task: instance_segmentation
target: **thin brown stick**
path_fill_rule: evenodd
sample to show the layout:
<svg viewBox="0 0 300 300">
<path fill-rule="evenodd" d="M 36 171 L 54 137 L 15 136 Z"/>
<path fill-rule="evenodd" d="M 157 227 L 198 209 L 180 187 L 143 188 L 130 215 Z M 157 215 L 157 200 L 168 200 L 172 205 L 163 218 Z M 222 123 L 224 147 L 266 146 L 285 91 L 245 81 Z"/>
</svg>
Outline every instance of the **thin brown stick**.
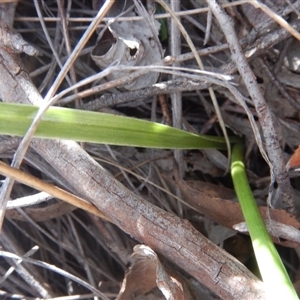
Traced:
<svg viewBox="0 0 300 300">
<path fill-rule="evenodd" d="M 37 178 L 18 169 L 13 168 L 6 164 L 0 161 L 0 173 L 5 176 L 12 178 L 12 179 L 41 191 L 43 191 L 53 196 L 62 200 L 79 208 L 89 212 L 107 221 L 112 221 L 104 215 L 100 210 L 93 205 L 83 199 L 64 190 L 58 187 L 45 182 Z"/>
<path fill-rule="evenodd" d="M 174 18 L 171 18 L 170 27 L 170 34 L 169 41 L 171 56 L 176 57 L 181 54 L 181 38 L 180 31 L 178 27 Z M 172 113 L 173 127 L 181 129 L 182 127 L 182 95 L 179 91 L 175 93 L 171 93 L 170 95 L 172 106 Z M 184 174 L 183 155 L 183 151 L 178 149 L 174 149 L 174 155 L 175 163 L 177 164 L 180 178 L 183 178 Z M 180 1 L 175 0 L 171 0 L 170 4 L 170 8 L 175 12 L 180 10 Z M 180 202 L 177 202 L 177 207 L 179 216 L 183 216 L 183 208 Z M 180 189 L 176 186 L 176 196 L 180 198 L 182 197 L 182 193 Z M 174 63 L 173 66 L 178 67 L 181 65 L 178 63 Z M 171 76 L 173 80 L 177 77 L 174 75 Z"/>
<path fill-rule="evenodd" d="M 189 35 L 180 21 L 177 16 L 175 16 L 173 12 L 165 2 L 161 0 L 154 0 L 157 2 L 168 12 L 171 14 L 172 18 L 176 23 L 178 27 L 178 28 L 184 37 L 189 46 L 200 69 L 201 70 L 205 70 L 204 66 L 200 57 L 194 45 L 194 44 Z M 231 145 L 228 136 L 224 121 L 223 120 L 221 113 L 215 94 L 214 90 L 210 87 L 209 86 L 208 90 L 215 109 L 215 111 L 218 117 L 219 123 L 221 128 L 227 145 L 228 153 L 228 157 L 231 157 Z"/>
<path fill-rule="evenodd" d="M 286 170 L 282 152 L 280 146 L 274 122 L 272 115 L 256 82 L 256 78 L 247 61 L 238 42 L 232 19 L 225 12 L 215 0 L 207 0 L 208 4 L 223 30 L 230 48 L 232 59 L 236 66 L 246 86 L 255 106 L 262 129 L 265 140 L 267 152 L 270 160 L 271 176 L 274 176 L 282 196 L 282 204 L 290 213 L 295 213 L 295 206 L 292 187 Z M 273 187 L 274 182 L 270 183 Z"/>
</svg>

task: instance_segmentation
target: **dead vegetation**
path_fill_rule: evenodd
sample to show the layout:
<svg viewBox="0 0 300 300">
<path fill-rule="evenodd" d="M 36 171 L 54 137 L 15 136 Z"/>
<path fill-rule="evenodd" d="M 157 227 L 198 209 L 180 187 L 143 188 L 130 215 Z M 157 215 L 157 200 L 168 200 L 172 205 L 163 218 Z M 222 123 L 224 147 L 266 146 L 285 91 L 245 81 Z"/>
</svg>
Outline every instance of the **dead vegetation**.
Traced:
<svg viewBox="0 0 300 300">
<path fill-rule="evenodd" d="M 299 200 L 298 156 L 290 157 L 299 144 L 299 80 L 300 64 L 299 17 L 300 1 L 277 0 L 273 1 L 229 1 L 222 7 L 214 1 L 142 1 L 115 1 L 32 1 L 24 0 L 17 3 L 1 3 L 0 75 L 0 98 L 6 102 L 41 104 L 48 101 L 55 105 L 120 114 L 167 124 L 193 132 L 214 135 L 237 135 L 244 138 L 247 151 L 245 155 L 249 181 L 261 212 L 276 243 L 295 286 L 299 286 L 299 224 L 297 211 Z M 79 209 L 56 198 L 17 182 L 9 189 L 12 182 L 2 180 L 1 202 L 9 199 L 1 236 L 0 295 L 4 298 L 27 299 L 64 297 L 78 295 L 78 299 L 249 299 L 266 299 L 250 243 L 228 171 L 228 152 L 213 150 L 182 151 L 158 150 L 33 139 L 24 157 L 18 151 L 22 171 L 90 202 L 111 221 L 104 221 L 86 209 Z M 0 136 L 0 156 L 2 162 L 10 165 L 20 142 L 16 137 Z M 114 23 L 107 22 L 120 13 L 120 18 Z M 9 175 L 16 179 L 24 174 Z M 164 2 L 169 3 L 170 13 Z M 60 92 L 62 97 L 53 99 Z"/>
</svg>

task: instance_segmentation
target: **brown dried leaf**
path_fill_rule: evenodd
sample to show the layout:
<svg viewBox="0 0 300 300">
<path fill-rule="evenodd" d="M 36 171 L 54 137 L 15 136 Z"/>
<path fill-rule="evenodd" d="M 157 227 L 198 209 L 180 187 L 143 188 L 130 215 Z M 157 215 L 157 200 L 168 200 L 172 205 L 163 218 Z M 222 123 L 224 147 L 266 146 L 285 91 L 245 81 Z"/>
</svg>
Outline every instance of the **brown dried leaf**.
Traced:
<svg viewBox="0 0 300 300">
<path fill-rule="evenodd" d="M 197 180 L 191 183 L 178 180 L 175 184 L 177 184 L 185 195 L 184 201 L 198 211 L 204 214 L 213 220 L 226 227 L 231 228 L 235 225 L 244 221 L 244 220 L 239 203 L 228 200 L 229 193 L 224 193 L 224 197 L 216 196 L 218 191 L 222 192 L 222 188 L 218 186 L 213 187 L 210 183 L 208 189 L 204 188 L 205 183 L 200 182 L 198 187 Z M 294 216 L 283 210 L 273 209 L 269 209 L 266 207 L 259 207 L 260 212 L 264 220 L 268 221 L 270 217 L 270 220 L 300 229 L 300 222 Z M 280 243 L 281 245 L 291 247 L 299 247 L 299 241 L 294 239 L 292 235 L 287 241 L 278 240 L 282 236 L 274 237 L 274 242 Z M 281 238 L 287 239 L 287 235 Z M 208 191 L 214 191 L 212 193 Z"/>
<path fill-rule="evenodd" d="M 298 147 L 295 151 L 293 155 L 291 157 L 287 164 L 287 168 L 290 169 L 297 169 L 295 168 L 299 169 L 300 165 L 300 146 L 298 146 Z"/>
<path fill-rule="evenodd" d="M 174 275 L 174 272 L 167 271 L 165 267 L 160 262 L 155 252 L 151 248 L 144 245 L 138 245 L 134 247 L 134 252 L 132 255 L 134 261 L 127 273 L 123 281 L 121 289 L 119 294 L 116 300 L 123 300 L 134 299 L 134 296 L 147 293 L 157 286 L 165 297 L 166 299 L 177 300 L 194 299 L 183 280 L 180 278 L 178 274 Z"/>
<path fill-rule="evenodd" d="M 46 207 L 34 208 L 26 208 L 24 209 L 24 213 L 28 215 L 30 218 L 36 222 L 41 222 L 49 220 L 55 218 L 57 218 L 69 212 L 73 211 L 76 207 L 65 202 L 60 202 L 53 204 Z M 12 219 L 23 221 L 28 221 L 27 219 L 16 210 L 12 209 L 13 210 L 7 210 L 6 213 L 6 217 Z"/>
</svg>

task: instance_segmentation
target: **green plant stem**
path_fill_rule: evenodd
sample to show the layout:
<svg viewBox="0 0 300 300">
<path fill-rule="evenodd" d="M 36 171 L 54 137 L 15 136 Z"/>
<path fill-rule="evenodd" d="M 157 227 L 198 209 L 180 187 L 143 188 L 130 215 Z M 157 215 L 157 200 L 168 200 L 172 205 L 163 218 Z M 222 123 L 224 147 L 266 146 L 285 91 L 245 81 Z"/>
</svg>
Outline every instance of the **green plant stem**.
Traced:
<svg viewBox="0 0 300 300">
<path fill-rule="evenodd" d="M 231 173 L 235 189 L 250 235 L 256 258 L 263 281 L 266 285 L 267 293 L 270 299 L 298 299 L 297 294 L 289 277 L 278 253 L 271 239 L 260 214 L 248 182 L 243 161 L 243 147 L 241 143 L 234 144 L 231 162 Z"/>
</svg>

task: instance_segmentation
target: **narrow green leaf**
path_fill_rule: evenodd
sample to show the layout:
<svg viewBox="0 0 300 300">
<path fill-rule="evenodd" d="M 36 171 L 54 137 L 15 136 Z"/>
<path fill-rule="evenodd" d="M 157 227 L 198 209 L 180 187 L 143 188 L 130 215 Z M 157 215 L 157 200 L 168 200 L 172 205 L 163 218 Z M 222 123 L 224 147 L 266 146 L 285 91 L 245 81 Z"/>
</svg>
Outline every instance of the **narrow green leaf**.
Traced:
<svg viewBox="0 0 300 300">
<path fill-rule="evenodd" d="M 106 144 L 171 149 L 202 149 L 207 148 L 226 149 L 226 144 L 223 137 L 207 136 L 202 136 L 194 134 L 168 126 L 138 119 L 102 113 L 56 107 L 51 107 L 45 114 L 42 119 L 35 134 L 35 137 L 55 139 L 64 139 L 85 142 L 102 143 Z M 38 110 L 38 106 L 20 104 L 0 103 L 0 134 L 24 136 Z M 238 138 L 233 138 L 231 142 L 236 142 Z"/>
</svg>

